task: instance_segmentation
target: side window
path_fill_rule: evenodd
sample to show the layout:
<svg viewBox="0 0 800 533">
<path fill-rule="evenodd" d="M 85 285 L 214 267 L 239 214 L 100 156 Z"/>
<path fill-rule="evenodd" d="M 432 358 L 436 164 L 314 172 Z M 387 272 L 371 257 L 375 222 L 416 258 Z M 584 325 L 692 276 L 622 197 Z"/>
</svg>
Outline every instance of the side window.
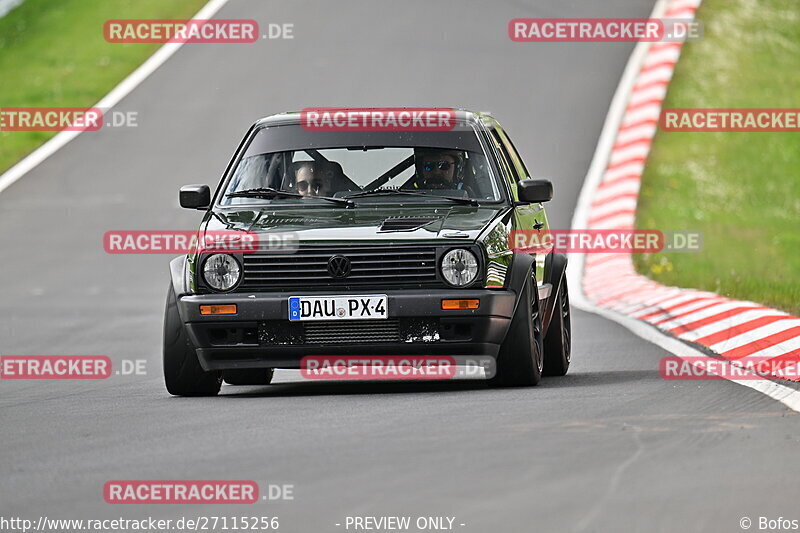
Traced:
<svg viewBox="0 0 800 533">
<path fill-rule="evenodd" d="M 520 177 L 519 179 L 525 179 L 530 178 L 530 175 L 526 168 L 522 159 L 514 146 L 512 141 L 504 131 L 500 129 L 498 129 L 499 136 L 506 148 L 507 153 L 510 157 L 516 169 L 517 173 Z"/>
<path fill-rule="evenodd" d="M 513 200 L 518 200 L 517 185 L 519 178 L 516 171 L 512 166 L 510 157 L 498 134 L 496 129 L 492 128 L 491 131 L 491 136 L 495 147 L 500 157 L 500 163 L 504 175 L 508 181 L 512 194 Z"/>
</svg>

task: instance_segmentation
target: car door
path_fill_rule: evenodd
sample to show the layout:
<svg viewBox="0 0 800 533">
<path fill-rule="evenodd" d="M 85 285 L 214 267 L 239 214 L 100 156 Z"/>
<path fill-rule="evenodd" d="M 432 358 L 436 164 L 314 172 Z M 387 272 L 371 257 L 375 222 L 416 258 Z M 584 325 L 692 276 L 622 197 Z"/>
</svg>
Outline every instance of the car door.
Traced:
<svg viewBox="0 0 800 533">
<path fill-rule="evenodd" d="M 499 155 L 501 168 L 508 178 L 513 200 L 518 201 L 517 183 L 523 179 L 528 179 L 530 176 L 521 158 L 508 137 L 499 125 L 495 125 L 491 130 L 492 141 Z M 535 231 L 538 235 L 545 235 L 550 230 L 544 208 L 541 203 L 523 205 L 516 205 L 514 209 L 513 230 Z M 544 268 L 546 253 L 539 252 L 533 254 L 536 261 L 536 279 L 541 282 L 544 276 Z"/>
</svg>

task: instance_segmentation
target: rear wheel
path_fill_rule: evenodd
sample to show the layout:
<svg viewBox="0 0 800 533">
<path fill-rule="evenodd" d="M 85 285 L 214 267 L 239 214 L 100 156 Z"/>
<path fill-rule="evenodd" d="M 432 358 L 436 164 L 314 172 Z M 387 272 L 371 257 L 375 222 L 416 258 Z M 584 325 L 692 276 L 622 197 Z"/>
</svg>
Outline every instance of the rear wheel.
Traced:
<svg viewBox="0 0 800 533">
<path fill-rule="evenodd" d="M 527 280 L 508 331 L 499 351 L 496 363 L 495 374 L 489 381 L 490 386 L 507 387 L 513 387 L 532 386 L 538 384 L 542 376 L 543 360 L 541 322 L 538 299 L 532 288 L 534 284 L 530 275 Z"/>
<path fill-rule="evenodd" d="M 544 374 L 548 376 L 562 376 L 567 373 L 571 360 L 571 317 L 567 281 L 563 278 L 553 311 L 553 315 L 544 342 Z"/>
<path fill-rule="evenodd" d="M 163 339 L 163 368 L 166 387 L 170 394 L 181 396 L 213 396 L 219 393 L 222 380 L 221 372 L 209 372 L 202 370 L 194 347 L 191 343 L 177 309 L 177 301 L 171 285 L 168 294 L 165 312 Z"/>
<path fill-rule="evenodd" d="M 237 369 L 235 370 L 225 370 L 222 375 L 225 382 L 231 385 L 269 385 L 273 377 L 274 369 Z"/>
</svg>

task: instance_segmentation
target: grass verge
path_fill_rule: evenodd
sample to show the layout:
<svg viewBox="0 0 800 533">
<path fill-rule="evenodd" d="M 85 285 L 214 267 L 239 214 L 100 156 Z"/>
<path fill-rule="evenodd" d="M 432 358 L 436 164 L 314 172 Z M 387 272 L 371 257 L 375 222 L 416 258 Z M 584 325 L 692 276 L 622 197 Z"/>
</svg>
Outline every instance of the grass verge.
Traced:
<svg viewBox="0 0 800 533">
<path fill-rule="evenodd" d="M 123 44 L 106 42 L 103 37 L 103 23 L 109 19 L 186 19 L 192 17 L 208 0 L 27 0 L 0 20 L 0 107 L 88 107 L 93 105 L 150 56 L 161 44 Z M 0 174 L 57 133 L 55 132 L 0 132 Z"/>
<path fill-rule="evenodd" d="M 755 301 L 800 315 L 800 133 L 698 133 L 658 131 L 643 177 L 637 216 L 637 228 L 701 230 L 705 243 L 701 253 L 638 254 L 634 260 L 638 271 L 664 284 L 709 290 L 731 298 Z M 663 108 L 800 108 L 800 3 L 794 0 L 704 0 L 697 17 L 704 22 L 704 40 L 685 44 Z"/>
</svg>

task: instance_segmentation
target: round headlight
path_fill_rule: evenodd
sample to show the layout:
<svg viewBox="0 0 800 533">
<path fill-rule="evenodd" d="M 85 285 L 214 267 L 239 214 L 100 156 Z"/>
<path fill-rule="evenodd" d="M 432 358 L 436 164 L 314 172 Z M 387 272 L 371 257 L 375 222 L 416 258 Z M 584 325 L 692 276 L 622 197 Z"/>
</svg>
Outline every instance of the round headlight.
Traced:
<svg viewBox="0 0 800 533">
<path fill-rule="evenodd" d="M 478 271 L 478 261 L 475 255 L 467 249 L 454 249 L 447 252 L 442 259 L 441 268 L 442 275 L 447 282 L 455 286 L 465 286 L 471 283 L 476 279 Z"/>
<path fill-rule="evenodd" d="M 239 280 L 241 274 L 241 270 L 239 264 L 233 256 L 225 254 L 213 254 L 205 261 L 203 269 L 203 276 L 207 284 L 215 290 L 224 291 L 231 289 Z"/>
</svg>

